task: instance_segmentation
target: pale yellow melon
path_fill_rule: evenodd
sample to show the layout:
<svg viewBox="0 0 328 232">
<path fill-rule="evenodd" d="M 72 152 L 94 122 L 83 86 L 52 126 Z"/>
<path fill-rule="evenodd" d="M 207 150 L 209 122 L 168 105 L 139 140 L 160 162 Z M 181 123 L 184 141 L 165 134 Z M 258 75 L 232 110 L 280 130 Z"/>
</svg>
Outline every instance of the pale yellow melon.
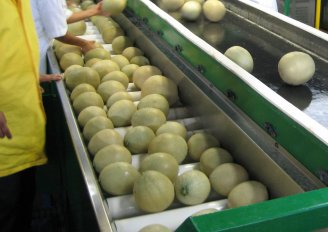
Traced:
<svg viewBox="0 0 328 232">
<path fill-rule="evenodd" d="M 172 121 L 168 121 L 165 123 L 157 129 L 156 134 L 157 135 L 159 135 L 165 133 L 170 133 L 178 135 L 185 139 L 186 139 L 187 131 L 184 125 L 178 122 Z"/>
<path fill-rule="evenodd" d="M 83 66 L 84 64 L 83 58 L 79 55 L 75 53 L 67 53 L 63 55 L 60 60 L 60 66 L 62 70 L 65 70 L 72 65 L 79 65 Z"/>
<path fill-rule="evenodd" d="M 112 47 L 113 51 L 117 54 L 121 54 L 125 48 L 130 47 L 134 44 L 133 43 L 129 37 L 125 36 L 117 36 L 112 42 Z"/>
<path fill-rule="evenodd" d="M 73 100 L 82 93 L 85 92 L 96 92 L 96 89 L 91 85 L 86 83 L 82 83 L 82 84 L 77 85 L 73 90 L 70 95 L 70 96 L 71 101 L 75 101 Z"/>
<path fill-rule="evenodd" d="M 94 156 L 99 150 L 108 145 L 115 144 L 123 146 L 123 139 L 120 134 L 113 129 L 103 129 L 95 134 L 91 139 L 88 144 L 88 149 L 92 156 Z"/>
<path fill-rule="evenodd" d="M 238 46 L 233 46 L 226 50 L 227 51 L 223 54 L 226 56 L 231 60 L 237 64 L 248 72 L 252 72 L 253 70 L 254 64 L 253 59 L 251 55 L 245 48 Z"/>
<path fill-rule="evenodd" d="M 99 176 L 99 181 L 102 188 L 108 193 L 114 195 L 120 195 L 132 193 L 133 187 L 136 180 L 140 175 L 140 174 L 136 168 L 130 164 L 125 162 L 116 162 L 106 166 L 101 172 Z"/>
<path fill-rule="evenodd" d="M 102 60 L 111 59 L 111 55 L 110 52 L 102 48 L 95 48 L 87 52 L 84 56 L 84 58 L 85 62 L 86 62 L 91 59 L 94 58 L 98 58 Z"/>
<path fill-rule="evenodd" d="M 56 55 L 59 61 L 61 59 L 64 54 L 69 53 L 75 53 L 81 56 L 82 56 L 82 51 L 80 47 L 78 46 L 71 45 L 63 43 L 60 44 L 62 45 L 58 45 L 57 43 L 57 46 L 55 50 Z"/>
<path fill-rule="evenodd" d="M 129 80 L 129 82 L 133 82 L 133 75 L 135 71 L 136 71 L 139 66 L 135 64 L 129 64 L 125 66 L 120 70 L 128 76 Z"/>
<path fill-rule="evenodd" d="M 214 169 L 218 166 L 224 163 L 229 163 L 233 162 L 233 158 L 232 157 L 228 151 L 222 148 L 217 147 L 213 147 L 206 150 L 201 154 L 200 159 L 200 170 L 204 172 L 208 177 Z"/>
<path fill-rule="evenodd" d="M 88 107 L 87 107 L 80 112 L 78 116 L 78 124 L 82 127 L 84 127 L 87 123 L 88 121 L 94 117 L 99 116 L 107 117 L 106 113 L 101 107 L 97 106 L 90 106 Z"/>
<path fill-rule="evenodd" d="M 220 145 L 220 144 L 217 138 L 216 138 L 212 135 L 206 132 L 198 132 L 200 133 L 196 133 L 189 138 L 188 143 L 188 151 L 189 155 L 193 160 L 198 161 L 200 160 L 200 157 L 203 152 L 207 149 L 212 147 L 216 147 Z"/>
<path fill-rule="evenodd" d="M 125 9 L 127 2 L 126 0 L 103 0 L 103 8 L 102 6 L 103 11 L 107 12 L 111 15 L 109 16 L 116 16 L 120 14 Z"/>
<path fill-rule="evenodd" d="M 197 20 L 201 13 L 202 9 L 202 7 L 200 3 L 196 1 L 187 1 L 181 8 L 181 14 L 182 18 L 192 21 L 193 21 Z"/>
<path fill-rule="evenodd" d="M 104 27 L 102 33 L 101 31 L 102 37 L 103 39 L 106 44 L 111 44 L 115 38 L 119 37 L 124 35 L 124 31 L 119 27 L 112 25 L 108 25 Z"/>
<path fill-rule="evenodd" d="M 91 58 L 93 59 L 90 59 L 86 62 L 84 66 L 87 67 L 92 67 L 92 65 L 101 60 L 103 59 L 95 58 Z"/>
<path fill-rule="evenodd" d="M 157 171 L 163 174 L 169 178 L 172 182 L 173 184 L 178 175 L 179 167 L 179 165 L 175 158 L 171 155 L 167 153 L 164 153 L 160 152 L 158 153 L 154 153 L 149 155 L 144 159 L 142 161 L 140 167 L 140 172 L 143 172 L 148 170 L 152 170 Z"/>
<path fill-rule="evenodd" d="M 85 34 L 86 30 L 86 25 L 85 21 L 82 20 L 74 23 L 72 23 L 68 24 L 68 32 L 72 34 L 73 35 L 77 36 Z"/>
<path fill-rule="evenodd" d="M 123 146 L 115 144 L 110 145 L 106 146 L 97 152 L 93 160 L 93 165 L 96 171 L 99 173 L 108 165 L 117 162 L 121 162 L 132 163 L 132 157 L 130 151 Z"/>
<path fill-rule="evenodd" d="M 148 108 L 155 108 L 160 110 L 165 114 L 163 115 L 167 116 L 169 112 L 169 104 L 166 98 L 159 94 L 151 94 L 142 98 L 139 102 L 137 107 L 139 108 L 137 109 Z"/>
<path fill-rule="evenodd" d="M 137 232 L 172 232 L 172 230 L 171 230 L 167 227 L 163 225 L 159 224 L 153 224 L 146 226 L 142 228 Z"/>
<path fill-rule="evenodd" d="M 123 84 L 122 84 L 119 82 L 114 80 L 110 80 L 102 83 L 98 86 L 97 91 L 100 95 L 105 103 L 106 101 L 107 103 L 108 98 L 112 95 L 117 92 L 126 91 L 126 89 Z"/>
<path fill-rule="evenodd" d="M 129 47 L 125 48 L 122 52 L 122 55 L 126 57 L 129 61 L 130 60 L 134 57 L 137 56 L 143 56 L 144 54 L 144 52 L 138 48 L 136 47 Z"/>
<path fill-rule="evenodd" d="M 149 65 L 144 65 L 146 66 L 141 66 L 136 69 L 133 74 L 133 82 L 136 87 L 140 89 L 145 81 L 150 77 L 156 75 L 161 75 L 162 73 L 160 69 L 155 66 Z"/>
<path fill-rule="evenodd" d="M 196 212 L 191 215 L 192 217 L 197 216 L 208 214 L 213 213 L 218 211 L 217 209 L 213 208 L 208 208 L 206 209 L 200 210 Z"/>
<path fill-rule="evenodd" d="M 166 77 L 159 75 L 149 77 L 144 83 L 141 89 L 141 93 L 142 97 L 144 97 L 151 94 L 159 94 L 164 96 L 168 101 L 170 105 L 171 106 L 178 101 L 178 90 L 177 86 L 173 81 Z"/>
<path fill-rule="evenodd" d="M 120 91 L 122 92 L 117 92 L 113 94 L 109 97 L 107 101 L 106 106 L 109 108 L 116 102 L 120 100 L 128 100 L 133 101 L 133 99 L 131 95 L 127 92 Z"/>
<path fill-rule="evenodd" d="M 107 74 L 102 78 L 101 82 L 109 81 L 112 80 L 120 82 L 123 86 L 127 89 L 129 83 L 129 79 L 126 74 L 120 71 L 113 71 Z"/>
<path fill-rule="evenodd" d="M 135 181 L 133 189 L 133 194 L 136 205 L 142 210 L 146 212 L 158 212 L 162 211 L 166 209 L 170 206 L 174 199 L 174 188 L 172 183 L 168 177 L 159 172 L 150 170 L 151 171 L 146 171 L 142 173 L 140 177 Z"/>
<path fill-rule="evenodd" d="M 97 106 L 101 108 L 105 107 L 104 106 L 104 103 L 100 95 L 94 92 L 86 92 L 81 94 L 77 97 L 76 98 L 73 103 L 73 107 L 76 113 L 79 114 L 81 111 L 89 106 Z"/>
<path fill-rule="evenodd" d="M 125 66 L 129 64 L 130 64 L 128 59 L 125 56 L 121 55 L 117 55 L 113 56 L 111 60 L 115 62 L 120 68 L 121 69 Z"/>
<path fill-rule="evenodd" d="M 144 108 L 136 111 L 133 115 L 131 121 L 132 126 L 147 126 L 149 127 L 155 132 L 160 126 L 166 122 L 166 118 L 163 112 L 158 109 L 154 108 Z"/>
<path fill-rule="evenodd" d="M 148 147 L 148 152 L 149 154 L 161 152 L 167 153 L 171 155 L 176 159 L 179 164 L 183 162 L 183 161 L 186 157 L 188 152 L 188 147 L 186 141 L 180 136 L 175 134 L 169 133 L 162 133 L 164 134 L 157 135 L 150 143 Z"/>
<path fill-rule="evenodd" d="M 101 79 L 107 74 L 114 71 L 119 71 L 120 69 L 120 67 L 114 62 L 110 60 L 103 60 L 99 61 L 94 64 L 93 64 L 91 68 L 95 70 L 99 75 L 100 79 Z"/>
<path fill-rule="evenodd" d="M 142 153 L 146 153 L 148 149 L 148 146 L 151 141 L 155 136 L 154 132 L 149 127 L 143 126 L 135 126 L 137 127 L 133 127 L 128 130 L 124 137 L 124 143 L 125 147 L 129 149 L 130 152 L 135 154 Z"/>
<path fill-rule="evenodd" d="M 112 121 L 115 127 L 120 127 L 127 126 L 131 125 L 131 119 L 133 114 L 137 111 L 137 107 L 136 106 L 132 101 L 128 100 L 120 100 L 113 103 L 113 104 L 109 109 L 107 113 L 108 118 Z"/>
<path fill-rule="evenodd" d="M 113 122 L 112 124 L 111 120 L 106 117 L 102 116 L 97 116 L 95 117 L 94 117 L 89 120 L 88 120 L 83 129 L 83 135 L 86 140 L 89 141 L 92 137 L 94 135 L 98 132 L 104 129 L 113 129 L 114 127 Z"/>
<path fill-rule="evenodd" d="M 185 2 L 185 0 L 161 0 L 162 5 L 161 5 L 165 10 L 170 11 L 175 11 L 179 9 Z"/>
<path fill-rule="evenodd" d="M 223 196 L 228 196 L 228 195 L 232 189 L 240 183 L 247 181 L 249 177 L 247 171 L 240 165 L 233 163 L 225 163 L 216 167 L 211 173 L 209 177 L 212 187 L 216 192 Z"/>
<path fill-rule="evenodd" d="M 203 11 L 205 18 L 212 22 L 217 22 L 221 20 L 222 20 L 225 15 L 226 11 L 226 9 L 224 5 L 221 1 L 217 0 L 207 0 L 203 5 Z"/>
<path fill-rule="evenodd" d="M 88 6 L 90 6 L 94 5 L 94 2 L 90 0 L 86 0 L 88 1 L 83 1 L 81 4 L 81 8 L 84 10 L 86 10 Z"/>
<path fill-rule="evenodd" d="M 84 83 L 92 85 L 96 89 L 100 83 L 100 79 L 99 75 L 96 71 L 91 68 L 87 67 L 78 67 L 80 68 L 75 68 L 64 74 L 64 79 L 67 86 L 69 90 L 73 90 L 74 88 L 80 84 Z"/>
<path fill-rule="evenodd" d="M 135 57 L 131 58 L 130 62 L 131 64 L 135 64 L 139 66 L 149 65 L 150 63 L 149 59 L 147 57 L 143 56 L 133 56 Z"/>
</svg>

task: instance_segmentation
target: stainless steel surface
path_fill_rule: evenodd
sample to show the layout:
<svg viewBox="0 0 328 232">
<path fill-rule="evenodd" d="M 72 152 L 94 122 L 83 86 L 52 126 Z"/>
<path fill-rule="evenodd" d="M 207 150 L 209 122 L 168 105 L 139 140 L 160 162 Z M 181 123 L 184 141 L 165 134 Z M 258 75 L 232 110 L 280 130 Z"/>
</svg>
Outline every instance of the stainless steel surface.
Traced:
<svg viewBox="0 0 328 232">
<path fill-rule="evenodd" d="M 104 199 L 98 184 L 98 182 L 93 169 L 86 149 L 82 140 L 78 125 L 76 120 L 68 97 L 66 91 L 63 81 L 59 81 L 57 84 L 57 88 L 58 92 L 63 108 L 67 123 L 70 133 L 73 144 L 79 164 L 90 198 L 95 214 L 98 224 L 100 232 L 113 232 L 110 223 L 110 213 L 106 204 L 104 204 Z M 48 57 L 50 65 L 50 69 L 52 73 L 61 73 L 55 56 L 52 51 L 48 51 Z"/>
</svg>

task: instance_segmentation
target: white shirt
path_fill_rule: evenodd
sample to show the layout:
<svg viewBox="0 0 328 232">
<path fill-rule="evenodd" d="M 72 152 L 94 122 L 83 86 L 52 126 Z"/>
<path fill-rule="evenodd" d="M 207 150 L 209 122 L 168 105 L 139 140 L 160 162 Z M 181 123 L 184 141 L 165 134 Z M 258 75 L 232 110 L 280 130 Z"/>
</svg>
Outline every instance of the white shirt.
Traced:
<svg viewBox="0 0 328 232">
<path fill-rule="evenodd" d="M 39 41 L 40 55 L 40 73 L 42 74 L 46 73 L 46 54 L 52 40 L 57 37 L 60 37 L 66 34 L 67 30 L 66 14 L 64 2 L 61 0 L 31 0 L 31 4 L 33 16 L 38 36 Z"/>
<path fill-rule="evenodd" d="M 262 6 L 269 8 L 275 11 L 278 11 L 277 2 L 276 0 L 248 0 L 250 1 L 261 5 Z"/>
</svg>

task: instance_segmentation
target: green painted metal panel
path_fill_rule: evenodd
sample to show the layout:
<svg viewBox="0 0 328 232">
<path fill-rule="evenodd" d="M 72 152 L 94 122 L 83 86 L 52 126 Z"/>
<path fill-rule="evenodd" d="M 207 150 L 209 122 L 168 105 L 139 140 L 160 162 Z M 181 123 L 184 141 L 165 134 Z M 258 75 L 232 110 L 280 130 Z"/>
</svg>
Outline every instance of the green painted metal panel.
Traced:
<svg viewBox="0 0 328 232">
<path fill-rule="evenodd" d="M 235 209 L 228 209 L 215 213 L 189 218 L 175 231 L 180 232 L 202 232 L 200 231 L 212 232 L 227 231 L 232 232 L 236 231 L 241 232 L 251 231 L 256 232 L 264 231 L 269 232 L 286 231 L 290 232 L 297 231 L 312 231 L 323 228 L 328 228 L 328 188 L 322 189 L 287 197 L 272 200 L 261 203 Z"/>
<path fill-rule="evenodd" d="M 157 33 L 160 31 L 161 36 L 172 49 L 176 49 L 184 59 L 192 65 L 195 69 L 200 66 L 202 67 L 202 75 L 206 78 L 218 89 L 224 94 L 232 96 L 232 101 L 263 129 L 268 131 L 277 142 L 276 146 L 282 146 L 288 151 L 309 170 L 320 178 L 320 174 L 322 170 L 328 170 L 328 149 L 327 145 L 314 136 L 307 130 L 291 119 L 253 89 L 202 50 L 196 46 L 173 28 L 166 22 L 158 16 L 142 2 L 134 0 L 128 1 L 128 9 L 145 22 L 150 29 Z"/>
</svg>

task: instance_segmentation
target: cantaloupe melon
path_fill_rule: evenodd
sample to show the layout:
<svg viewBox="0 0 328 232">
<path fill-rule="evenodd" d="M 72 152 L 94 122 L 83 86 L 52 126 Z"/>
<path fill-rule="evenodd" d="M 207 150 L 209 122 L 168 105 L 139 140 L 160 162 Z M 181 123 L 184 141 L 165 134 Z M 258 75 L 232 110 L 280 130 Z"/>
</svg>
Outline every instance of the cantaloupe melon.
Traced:
<svg viewBox="0 0 328 232">
<path fill-rule="evenodd" d="M 186 157 L 188 152 L 188 147 L 186 141 L 180 136 L 175 134 L 169 133 L 162 133 L 164 134 L 157 135 L 150 143 L 148 147 L 148 152 L 149 154 L 161 152 L 167 153 L 171 155 L 176 159 L 179 164 L 183 162 L 183 161 Z"/>
<path fill-rule="evenodd" d="M 154 108 L 144 108 L 136 111 L 133 115 L 131 119 L 131 122 L 132 126 L 147 126 L 151 128 L 154 132 L 163 124 L 166 122 L 166 118 L 164 114 L 161 110 Z"/>
<path fill-rule="evenodd" d="M 145 81 L 150 77 L 156 75 L 161 75 L 162 73 L 160 69 L 155 66 L 149 65 L 144 65 L 146 66 L 141 66 L 134 71 L 133 76 L 133 82 L 137 88 L 141 89 L 142 86 Z"/>
<path fill-rule="evenodd" d="M 113 94 L 109 97 L 107 101 L 106 106 L 109 108 L 116 102 L 120 100 L 128 100 L 133 101 L 133 99 L 131 95 L 127 92 L 120 91 L 122 92 L 117 92 Z"/>
<path fill-rule="evenodd" d="M 82 83 L 82 84 L 77 85 L 73 90 L 70 95 L 71 102 L 72 100 L 73 102 L 75 98 L 79 95 L 84 92 L 96 92 L 96 89 L 91 85 L 86 83 Z"/>
<path fill-rule="evenodd" d="M 112 124 L 111 120 L 106 117 L 102 116 L 97 116 L 95 117 L 94 117 L 89 120 L 88 120 L 83 129 L 83 135 L 86 140 L 89 141 L 92 137 L 94 135 L 98 132 L 104 129 L 113 129 L 114 127 L 113 122 Z"/>
<path fill-rule="evenodd" d="M 119 82 L 114 80 L 110 80 L 102 83 L 98 86 L 97 91 L 99 93 L 102 98 L 104 102 L 107 102 L 108 98 L 112 95 L 117 92 L 124 91 L 126 91 L 126 89 L 123 84 L 122 84 Z"/>
<path fill-rule="evenodd" d="M 143 126 L 135 126 L 137 127 L 133 127 L 128 130 L 124 137 L 124 145 L 128 148 L 130 152 L 135 154 L 142 153 L 146 153 L 148 150 L 148 146 L 151 141 L 155 136 L 154 132 L 149 127 Z"/>
<path fill-rule="evenodd" d="M 75 53 L 67 53 L 63 55 L 60 60 L 60 66 L 62 70 L 65 70 L 72 65 L 79 65 L 83 66 L 84 64 L 83 58 L 79 55 Z"/>
<path fill-rule="evenodd" d="M 113 51 L 117 54 L 121 54 L 125 48 L 130 47 L 134 44 L 133 43 L 129 37 L 125 36 L 117 36 L 112 42 L 112 47 Z"/>
<path fill-rule="evenodd" d="M 91 139 L 88 144 L 88 149 L 92 156 L 94 156 L 99 150 L 108 145 L 115 144 L 123 146 L 123 139 L 120 134 L 113 129 L 103 129 L 95 134 Z"/>
<path fill-rule="evenodd" d="M 120 14 L 125 9 L 127 1 L 125 0 L 103 0 L 103 8 L 102 6 L 103 11 L 107 12 L 111 15 L 109 16 L 115 16 Z"/>
<path fill-rule="evenodd" d="M 213 147 L 206 150 L 201 154 L 200 159 L 200 170 L 204 172 L 208 177 L 214 169 L 218 166 L 225 163 L 229 163 L 233 162 L 233 158 L 232 157 L 228 151 L 222 148 L 217 147 Z"/>
<path fill-rule="evenodd" d="M 143 56 L 144 54 L 144 52 L 140 49 L 136 47 L 129 47 L 125 48 L 122 52 L 122 55 L 128 59 L 129 60 L 131 60 L 133 57 L 138 56 Z"/>
<path fill-rule="evenodd" d="M 95 70 L 99 75 L 100 79 L 101 79 L 107 74 L 113 71 L 119 71 L 120 69 L 120 67 L 114 62 L 110 60 L 103 60 L 99 61 L 94 64 L 93 64 L 91 68 Z"/>
<path fill-rule="evenodd" d="M 151 94 L 142 98 L 138 104 L 138 109 L 147 108 L 156 108 L 162 111 L 163 112 L 165 116 L 167 116 L 169 112 L 169 104 L 166 98 L 159 94 Z"/>
<path fill-rule="evenodd" d="M 130 151 L 123 146 L 115 144 L 110 145 L 106 146 L 97 152 L 93 160 L 93 165 L 96 171 L 99 173 L 109 164 L 117 162 L 121 162 L 132 163 L 132 157 Z"/>
<path fill-rule="evenodd" d="M 203 5 L 203 11 L 205 18 L 212 22 L 217 22 L 221 20 L 222 20 L 225 15 L 226 11 L 226 9 L 224 5 L 221 1 L 217 0 L 207 0 Z"/>
<path fill-rule="evenodd" d="M 88 121 L 94 117 L 99 116 L 107 117 L 106 113 L 101 107 L 97 106 L 90 106 L 88 107 L 87 107 L 80 112 L 78 116 L 78 124 L 82 127 L 84 127 L 87 123 Z"/>
<path fill-rule="evenodd" d="M 73 107 L 76 113 L 79 114 L 81 111 L 89 106 L 97 106 L 101 108 L 105 107 L 104 106 L 104 103 L 100 95 L 94 92 L 86 92 L 81 94 L 77 97 L 76 98 L 73 103 Z"/>
<path fill-rule="evenodd" d="M 227 51 L 223 54 L 226 56 L 231 60 L 247 71 L 252 73 L 254 64 L 253 59 L 251 55 L 245 48 L 238 46 L 233 46 L 226 50 Z"/>
<path fill-rule="evenodd" d="M 129 79 L 126 74 L 121 71 L 113 71 L 107 74 L 102 78 L 101 82 L 109 81 L 112 80 L 120 82 L 123 86 L 127 89 L 129 83 Z"/>
<path fill-rule="evenodd" d="M 206 132 L 198 132 L 191 136 L 188 140 L 188 151 L 189 155 L 193 160 L 198 161 L 200 160 L 200 157 L 203 152 L 207 149 L 212 147 L 216 147 L 220 145 L 220 143 L 217 138 L 216 139 L 213 135 Z"/>
<path fill-rule="evenodd" d="M 111 59 L 111 55 L 110 52 L 102 48 L 95 48 L 87 52 L 84 56 L 84 61 L 86 62 L 91 59 L 94 58 L 98 58 L 103 60 L 110 59 Z"/>
<path fill-rule="evenodd" d="M 78 68 L 75 68 L 64 74 L 65 82 L 69 90 L 73 90 L 74 88 L 80 84 L 85 83 L 89 84 L 96 88 L 97 88 L 100 83 L 100 79 L 99 75 L 96 71 L 91 68 L 87 67 L 82 67 Z"/>
<path fill-rule="evenodd" d="M 128 59 L 125 56 L 121 55 L 117 55 L 113 56 L 111 60 L 115 62 L 120 68 L 121 69 L 125 66 L 129 64 L 130 64 Z"/>
<path fill-rule="evenodd" d="M 109 109 L 107 113 L 108 117 L 113 123 L 115 127 L 119 127 L 132 125 L 131 124 L 131 119 L 133 114 L 137 111 L 137 107 L 136 106 L 132 101 L 128 100 L 120 100 L 113 103 L 113 104 Z"/>
<path fill-rule="evenodd" d="M 157 135 L 159 135 L 165 133 L 170 133 L 178 135 L 185 139 L 186 139 L 187 133 L 186 127 L 182 124 L 178 122 L 172 121 L 168 121 L 165 123 L 157 129 L 156 134 Z"/>
</svg>

